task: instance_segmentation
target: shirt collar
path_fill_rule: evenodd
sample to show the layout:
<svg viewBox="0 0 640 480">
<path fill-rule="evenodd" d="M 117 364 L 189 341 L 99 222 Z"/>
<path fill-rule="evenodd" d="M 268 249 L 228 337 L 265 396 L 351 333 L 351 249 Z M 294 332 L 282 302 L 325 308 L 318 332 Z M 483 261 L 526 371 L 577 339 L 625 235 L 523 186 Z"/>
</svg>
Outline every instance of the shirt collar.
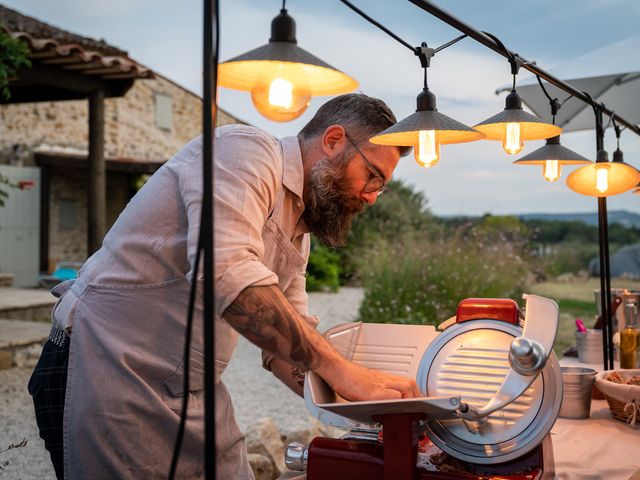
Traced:
<svg viewBox="0 0 640 480">
<path fill-rule="evenodd" d="M 290 136 L 281 139 L 281 143 L 284 160 L 283 185 L 295 194 L 302 199 L 303 194 L 304 180 L 302 157 L 300 148 L 297 136 Z"/>
</svg>

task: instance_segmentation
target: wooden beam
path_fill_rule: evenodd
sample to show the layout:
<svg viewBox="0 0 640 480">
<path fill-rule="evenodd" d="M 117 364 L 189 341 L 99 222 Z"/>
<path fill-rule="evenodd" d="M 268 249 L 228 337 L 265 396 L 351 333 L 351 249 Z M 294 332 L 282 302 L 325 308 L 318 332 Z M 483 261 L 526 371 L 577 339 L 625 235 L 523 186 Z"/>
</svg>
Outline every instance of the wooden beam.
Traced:
<svg viewBox="0 0 640 480">
<path fill-rule="evenodd" d="M 36 164 L 39 166 L 64 169 L 88 169 L 88 161 L 86 157 L 79 157 L 72 155 L 65 155 L 36 152 L 34 156 Z M 112 160 L 106 159 L 106 168 L 107 172 L 120 172 L 140 174 L 152 174 L 161 167 L 166 160 L 160 160 L 151 162 Z"/>
<path fill-rule="evenodd" d="M 106 173 L 104 151 L 105 136 L 104 131 L 104 100 L 105 96 L 103 90 L 96 90 L 89 95 L 89 133 L 88 206 L 88 257 L 99 249 L 106 232 Z"/>
<path fill-rule="evenodd" d="M 84 74 L 80 71 L 69 70 L 67 65 L 44 65 L 35 61 L 32 68 L 20 69 L 15 76 L 9 83 L 11 91 L 11 96 L 8 100 L 0 96 L 0 104 L 80 99 L 86 99 L 91 92 L 99 90 L 103 91 L 106 97 L 116 97 L 123 96 L 130 89 L 134 82 L 134 78 L 122 79 L 106 79 L 93 75 Z"/>
<path fill-rule="evenodd" d="M 40 195 L 40 266 L 39 268 L 41 272 L 49 273 L 49 230 L 50 208 L 50 183 L 49 166 L 41 166 Z"/>
</svg>

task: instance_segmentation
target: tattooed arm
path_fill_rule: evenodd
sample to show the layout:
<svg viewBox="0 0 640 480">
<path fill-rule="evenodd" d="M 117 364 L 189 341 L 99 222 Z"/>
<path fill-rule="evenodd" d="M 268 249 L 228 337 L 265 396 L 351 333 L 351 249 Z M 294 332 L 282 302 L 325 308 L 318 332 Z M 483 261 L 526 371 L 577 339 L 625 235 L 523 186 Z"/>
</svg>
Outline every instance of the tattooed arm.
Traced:
<svg viewBox="0 0 640 480">
<path fill-rule="evenodd" d="M 276 358 L 270 364 L 271 372 L 284 384 L 291 390 L 302 398 L 304 389 L 304 382 L 306 370 L 290 364 L 280 359 Z"/>
<path fill-rule="evenodd" d="M 344 359 L 315 329 L 310 326 L 292 306 L 276 286 L 247 287 L 225 311 L 223 316 L 231 326 L 246 338 L 260 348 L 272 353 L 279 359 L 302 370 L 312 370 L 323 378 L 339 395 L 351 400 L 363 400 L 393 398 L 407 398 L 421 395 L 415 383 L 409 379 L 372 370 L 359 366 Z"/>
</svg>

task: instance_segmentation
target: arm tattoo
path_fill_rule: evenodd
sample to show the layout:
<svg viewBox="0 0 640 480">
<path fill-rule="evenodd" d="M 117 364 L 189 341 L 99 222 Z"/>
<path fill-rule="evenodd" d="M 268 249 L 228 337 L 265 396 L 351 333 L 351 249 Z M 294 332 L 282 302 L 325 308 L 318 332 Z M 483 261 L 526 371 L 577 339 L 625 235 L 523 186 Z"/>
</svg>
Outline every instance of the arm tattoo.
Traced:
<svg viewBox="0 0 640 480">
<path fill-rule="evenodd" d="M 317 369 L 320 365 L 320 354 L 314 342 L 312 337 L 315 332 L 302 319 L 299 313 L 292 307 L 278 288 L 274 286 L 247 287 L 225 311 L 223 316 L 232 327 L 257 346 L 295 365 L 308 370 Z"/>
<path fill-rule="evenodd" d="M 305 376 L 306 372 L 296 367 L 292 367 L 291 371 L 291 375 L 301 388 L 305 388 L 304 387 Z"/>
</svg>

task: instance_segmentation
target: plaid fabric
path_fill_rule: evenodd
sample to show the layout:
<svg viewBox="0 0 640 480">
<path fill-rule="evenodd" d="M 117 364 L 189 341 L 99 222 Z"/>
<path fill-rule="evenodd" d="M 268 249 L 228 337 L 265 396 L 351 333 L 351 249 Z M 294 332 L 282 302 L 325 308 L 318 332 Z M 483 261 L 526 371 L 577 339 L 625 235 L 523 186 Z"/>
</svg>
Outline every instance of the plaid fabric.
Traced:
<svg viewBox="0 0 640 480">
<path fill-rule="evenodd" d="M 45 448 L 50 454 L 57 479 L 63 479 L 63 417 L 65 398 L 70 339 L 65 335 L 63 340 L 58 334 L 59 330 L 53 329 L 49 339 L 45 344 L 40 358 L 28 383 L 28 390 L 33 399 L 36 419 L 40 434 L 45 443 Z"/>
</svg>

